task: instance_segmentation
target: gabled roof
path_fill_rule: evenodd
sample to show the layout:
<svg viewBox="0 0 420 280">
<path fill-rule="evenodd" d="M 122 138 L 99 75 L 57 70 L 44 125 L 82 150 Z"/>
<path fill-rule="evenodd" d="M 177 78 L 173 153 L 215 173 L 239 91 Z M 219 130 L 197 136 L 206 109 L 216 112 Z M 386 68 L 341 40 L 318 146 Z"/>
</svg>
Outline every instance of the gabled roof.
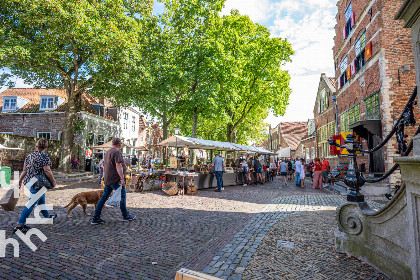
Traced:
<svg viewBox="0 0 420 280">
<path fill-rule="evenodd" d="M 15 96 L 24 98 L 29 100 L 29 102 L 21 108 L 12 113 L 34 113 L 57 112 L 65 112 L 68 107 L 67 95 L 64 89 L 47 89 L 25 88 L 14 88 L 12 89 L 7 89 L 0 94 L 0 112 L 2 111 L 3 105 L 3 96 Z M 52 95 L 67 99 L 55 110 L 40 111 L 40 100 L 42 95 Z M 93 114 L 97 114 L 97 113 L 91 104 L 94 103 L 98 103 L 98 101 L 85 92 L 82 96 L 82 110 Z"/>
<path fill-rule="evenodd" d="M 307 122 L 280 122 L 279 124 L 280 128 L 280 132 L 287 145 L 292 149 L 296 149 L 298 147 L 300 140 L 306 136 L 308 131 Z"/>
<path fill-rule="evenodd" d="M 323 79 L 327 85 L 329 89 L 332 93 L 335 93 L 336 91 L 335 81 L 333 77 L 327 77 L 323 72 L 321 75 L 321 79 Z"/>
</svg>

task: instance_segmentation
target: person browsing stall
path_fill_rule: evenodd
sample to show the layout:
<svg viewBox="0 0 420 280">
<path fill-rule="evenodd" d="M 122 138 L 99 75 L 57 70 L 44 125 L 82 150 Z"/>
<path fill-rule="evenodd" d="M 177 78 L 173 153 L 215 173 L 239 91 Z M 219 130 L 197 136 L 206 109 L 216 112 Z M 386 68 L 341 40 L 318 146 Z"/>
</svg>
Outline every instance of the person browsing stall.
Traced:
<svg viewBox="0 0 420 280">
<path fill-rule="evenodd" d="M 219 154 L 216 154 L 214 159 L 213 160 L 212 166 L 214 167 L 216 179 L 217 181 L 217 188 L 215 191 L 220 193 L 223 188 L 223 169 L 226 165 L 224 161 L 220 156 Z"/>
</svg>

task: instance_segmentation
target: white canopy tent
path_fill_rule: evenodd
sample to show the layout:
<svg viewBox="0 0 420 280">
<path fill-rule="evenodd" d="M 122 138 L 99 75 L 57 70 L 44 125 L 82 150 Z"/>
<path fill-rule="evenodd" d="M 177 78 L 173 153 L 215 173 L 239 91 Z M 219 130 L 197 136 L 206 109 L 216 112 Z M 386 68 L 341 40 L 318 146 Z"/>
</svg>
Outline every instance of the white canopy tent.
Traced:
<svg viewBox="0 0 420 280">
<path fill-rule="evenodd" d="M 285 147 L 287 148 L 280 149 L 277 153 L 280 158 L 290 158 L 291 156 L 291 151 L 290 147 Z"/>
</svg>

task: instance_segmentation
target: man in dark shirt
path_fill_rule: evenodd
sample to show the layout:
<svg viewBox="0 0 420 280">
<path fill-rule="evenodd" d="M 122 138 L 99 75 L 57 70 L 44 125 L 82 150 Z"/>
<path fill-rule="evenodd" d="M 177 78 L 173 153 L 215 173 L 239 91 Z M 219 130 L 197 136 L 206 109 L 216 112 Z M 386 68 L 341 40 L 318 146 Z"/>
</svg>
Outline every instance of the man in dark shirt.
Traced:
<svg viewBox="0 0 420 280">
<path fill-rule="evenodd" d="M 138 160 L 136 156 L 134 154 L 134 156 L 131 161 L 131 163 L 132 167 L 136 167 L 137 166 Z"/>
<path fill-rule="evenodd" d="M 137 217 L 128 213 L 126 206 L 125 176 L 126 169 L 121 152 L 120 151 L 122 143 L 119 138 L 114 138 L 112 141 L 112 148 L 108 150 L 104 157 L 104 174 L 103 174 L 105 186 L 104 190 L 103 195 L 97 205 L 95 210 L 95 214 L 91 223 L 93 225 L 101 224 L 105 222 L 100 218 L 102 209 L 105 203 L 108 199 L 111 194 L 112 190 L 116 190 L 121 186 L 121 195 L 120 208 L 123 216 L 122 221 L 132 221 Z"/>
</svg>

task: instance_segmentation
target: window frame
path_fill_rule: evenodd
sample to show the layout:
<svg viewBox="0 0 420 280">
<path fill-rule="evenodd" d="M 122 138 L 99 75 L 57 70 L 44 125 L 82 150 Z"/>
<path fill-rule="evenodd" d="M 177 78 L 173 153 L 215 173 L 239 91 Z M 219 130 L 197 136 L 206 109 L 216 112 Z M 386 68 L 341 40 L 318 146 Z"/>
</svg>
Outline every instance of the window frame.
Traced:
<svg viewBox="0 0 420 280">
<path fill-rule="evenodd" d="M 376 120 L 381 119 L 381 113 L 380 94 L 380 90 L 377 90 L 364 99 L 365 108 L 366 116 L 366 120 Z M 377 104 L 373 104 L 376 106 L 372 106 L 373 101 Z M 377 109 L 375 113 L 373 109 Z M 370 108 L 367 107 L 369 106 Z"/>
<path fill-rule="evenodd" d="M 43 138 L 50 140 L 51 138 L 51 132 L 37 132 L 37 139 L 42 138 Z M 44 134 L 49 136 L 47 137 L 45 137 L 39 135 L 43 135 Z"/>
<path fill-rule="evenodd" d="M 12 112 L 17 110 L 17 97 L 11 96 L 7 96 L 3 97 L 3 111 L 8 112 Z M 12 104 L 14 100 L 14 108 L 12 108 Z M 6 108 L 6 103 L 8 103 L 8 108 Z"/>
<path fill-rule="evenodd" d="M 56 96 L 41 96 L 40 103 L 39 111 L 44 111 L 55 110 L 56 108 Z M 42 103 L 45 99 L 45 104 Z M 51 107 L 49 106 L 50 104 L 52 105 Z M 45 105 L 45 107 L 43 106 L 44 105 Z"/>
</svg>

